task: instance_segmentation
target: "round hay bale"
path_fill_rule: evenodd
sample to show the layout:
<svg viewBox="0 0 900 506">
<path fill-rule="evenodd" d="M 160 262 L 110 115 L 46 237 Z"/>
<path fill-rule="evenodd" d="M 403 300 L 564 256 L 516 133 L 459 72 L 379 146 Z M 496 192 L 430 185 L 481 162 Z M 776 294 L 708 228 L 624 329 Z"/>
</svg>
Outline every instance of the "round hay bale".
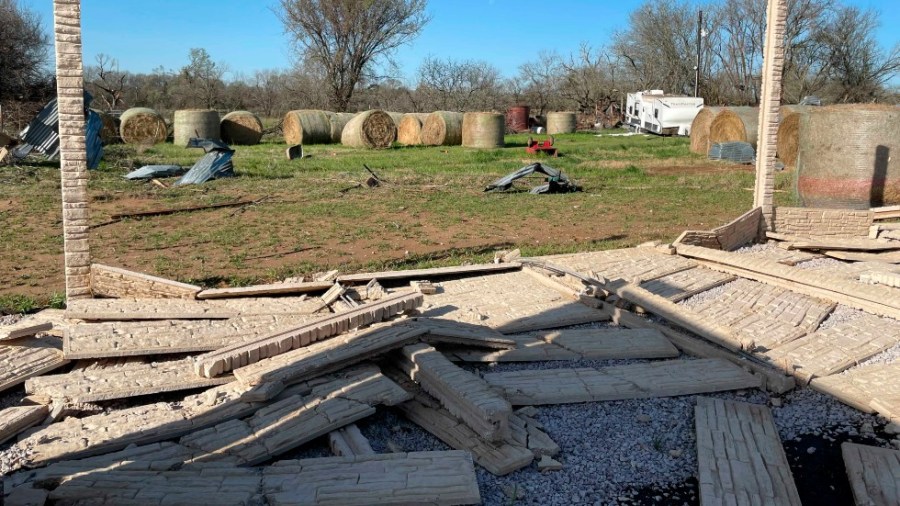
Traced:
<svg viewBox="0 0 900 506">
<path fill-rule="evenodd" d="M 440 146 L 461 145 L 462 141 L 462 127 L 463 113 L 445 111 L 437 111 L 430 114 L 423 123 L 421 138 L 424 145 Z"/>
<path fill-rule="evenodd" d="M 385 111 L 391 118 L 394 122 L 397 127 L 399 128 L 399 124 L 401 123 L 403 118 L 405 115 L 404 113 L 394 112 Z"/>
<path fill-rule="evenodd" d="M 263 134 L 263 124 L 257 115 L 248 111 L 234 111 L 225 115 L 220 122 L 220 128 L 222 140 L 229 145 L 255 145 L 259 143 Z"/>
<path fill-rule="evenodd" d="M 505 121 L 505 115 L 498 113 L 480 112 L 464 113 L 462 131 L 462 145 L 466 147 L 491 149 L 504 147 Z"/>
<path fill-rule="evenodd" d="M 346 125 L 356 114 L 351 113 L 328 113 L 330 125 L 330 134 L 332 143 L 341 143 L 342 133 Z"/>
<path fill-rule="evenodd" d="M 165 121 L 162 116 L 153 109 L 145 108 L 132 108 L 125 111 L 120 118 L 120 136 L 123 142 L 130 144 L 157 144 L 165 141 L 168 135 L 168 129 Z"/>
<path fill-rule="evenodd" d="M 776 155 L 786 168 L 792 169 L 796 167 L 799 144 L 799 134 L 800 114 L 807 110 L 808 106 L 790 105 L 781 106 L 779 125 L 777 135 Z"/>
<path fill-rule="evenodd" d="M 411 113 L 405 114 L 398 127 L 398 136 L 397 141 L 405 145 L 423 145 L 422 136 L 423 122 L 428 118 L 428 113 Z"/>
<path fill-rule="evenodd" d="M 328 116 L 324 111 L 316 110 L 295 110 L 287 113 L 284 118 L 283 127 L 285 142 L 290 145 L 327 144 L 332 142 L 331 131 L 331 123 Z"/>
<path fill-rule="evenodd" d="M 344 127 L 341 139 L 342 144 L 352 147 L 363 148 L 386 148 L 390 147 L 397 135 L 397 129 L 390 115 L 380 110 L 370 110 L 357 114 Z"/>
<path fill-rule="evenodd" d="M 755 149 L 757 145 L 759 118 L 759 107 L 733 107 L 724 109 L 717 114 L 710 125 L 709 136 L 709 144 L 738 141 L 750 143 Z"/>
<path fill-rule="evenodd" d="M 174 125 L 173 144 L 180 146 L 186 146 L 191 138 L 217 140 L 221 140 L 220 127 L 220 117 L 218 112 L 214 110 L 196 109 L 190 109 L 188 110 L 176 110 L 174 114 Z"/>
<path fill-rule="evenodd" d="M 119 134 L 120 123 L 121 123 L 120 119 L 110 114 L 95 110 L 102 122 L 102 127 L 100 131 L 100 137 L 103 145 L 108 145 L 117 143 L 121 141 Z"/>
<path fill-rule="evenodd" d="M 691 125 L 690 136 L 690 151 L 698 154 L 707 155 L 710 146 L 709 137 L 710 126 L 717 114 L 724 109 L 721 107 L 708 107 L 704 106 L 695 117 Z"/>
<path fill-rule="evenodd" d="M 560 134 L 575 133 L 577 127 L 576 114 L 573 112 L 549 112 L 547 116 L 546 124 L 547 134 L 551 135 Z"/>
<path fill-rule="evenodd" d="M 800 116 L 799 151 L 796 175 L 796 189 L 803 205 L 809 207 L 862 209 L 900 204 L 900 108 L 890 105 L 860 104 L 810 108 Z"/>
</svg>

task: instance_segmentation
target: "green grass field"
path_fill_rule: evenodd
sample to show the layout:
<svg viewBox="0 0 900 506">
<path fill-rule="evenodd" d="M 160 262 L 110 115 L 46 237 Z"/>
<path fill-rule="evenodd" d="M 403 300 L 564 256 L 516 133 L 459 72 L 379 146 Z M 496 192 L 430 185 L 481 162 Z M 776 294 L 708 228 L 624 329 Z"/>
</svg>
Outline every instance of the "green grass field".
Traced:
<svg viewBox="0 0 900 506">
<path fill-rule="evenodd" d="M 525 256 L 630 246 L 652 239 L 673 240 L 683 229 L 708 229 L 726 222 L 747 210 L 752 202 L 753 173 L 750 167 L 711 162 L 688 151 L 688 138 L 598 136 L 582 133 L 557 136 L 560 159 L 525 155 L 526 135 L 507 136 L 505 149 L 477 150 L 458 147 L 399 147 L 377 151 L 351 149 L 336 145 L 306 146 L 307 159 L 288 161 L 284 154 L 286 146 L 277 139 L 257 146 L 236 148 L 234 163 L 238 177 L 194 186 L 164 188 L 151 183 L 124 181 L 122 174 L 146 164 L 172 163 L 190 166 L 203 152 L 164 144 L 147 148 L 121 145 L 109 146 L 100 168 L 91 174 L 92 221 L 91 246 L 95 261 L 209 286 L 248 284 L 335 268 L 345 271 L 436 266 L 489 260 L 496 249 L 521 248 Z M 33 164 L 0 168 L 0 310 L 8 311 L 56 303 L 63 290 L 58 162 L 37 161 Z M 498 194 L 481 191 L 490 182 L 536 160 L 562 170 L 584 188 L 579 194 L 531 195 L 524 191 Z M 222 203 L 237 200 L 260 201 L 255 205 L 109 222 L 114 213 Z M 364 164 L 376 172 L 385 183 L 377 188 L 356 187 L 369 176 Z M 778 175 L 778 190 L 791 189 L 791 174 Z M 777 192 L 779 204 L 790 204 L 792 191 Z M 519 185 L 523 191 L 542 182 L 535 178 Z"/>
</svg>

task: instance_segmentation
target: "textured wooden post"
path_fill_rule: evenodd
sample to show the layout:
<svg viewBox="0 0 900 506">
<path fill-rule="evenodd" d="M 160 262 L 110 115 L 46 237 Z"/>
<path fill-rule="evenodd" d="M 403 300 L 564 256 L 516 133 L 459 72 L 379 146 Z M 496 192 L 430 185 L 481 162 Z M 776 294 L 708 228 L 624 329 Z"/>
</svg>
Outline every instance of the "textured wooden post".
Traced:
<svg viewBox="0 0 900 506">
<path fill-rule="evenodd" d="M 89 217 L 87 188 L 88 178 L 85 133 L 83 70 L 81 32 L 80 0 L 54 0 L 54 23 L 56 59 L 57 90 L 59 118 L 62 207 L 66 293 L 69 300 L 91 296 L 90 281 Z"/>
<path fill-rule="evenodd" d="M 774 209 L 775 159 L 781 95 L 782 72 L 784 61 L 784 40 L 786 16 L 786 0 L 768 0 L 766 34 L 761 88 L 762 93 L 760 107 L 755 191 L 754 192 L 754 206 L 762 209 L 766 229 L 770 230 Z"/>
</svg>

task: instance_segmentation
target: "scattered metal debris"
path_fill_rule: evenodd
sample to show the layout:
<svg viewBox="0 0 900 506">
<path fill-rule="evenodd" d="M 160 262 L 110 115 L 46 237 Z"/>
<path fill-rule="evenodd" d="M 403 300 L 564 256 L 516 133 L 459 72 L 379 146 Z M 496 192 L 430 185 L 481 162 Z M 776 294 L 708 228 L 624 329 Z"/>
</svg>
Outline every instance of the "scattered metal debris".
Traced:
<svg viewBox="0 0 900 506">
<path fill-rule="evenodd" d="M 28 126 L 19 133 L 22 143 L 10 151 L 15 159 L 23 159 L 34 151 L 38 152 L 51 159 L 55 158 L 59 152 L 59 115 L 57 99 L 54 98 L 41 110 Z M 92 99 L 91 93 L 84 91 L 84 105 L 86 120 L 86 145 L 88 168 L 95 169 L 103 155 L 103 149 L 100 134 L 102 127 L 102 120 L 99 115 L 89 110 Z"/>
<path fill-rule="evenodd" d="M 214 179 L 225 177 L 234 177 L 234 168 L 231 160 L 235 151 L 221 141 L 191 138 L 186 147 L 203 148 L 206 154 L 174 185 L 199 184 Z"/>
<path fill-rule="evenodd" d="M 176 165 L 146 165 L 125 175 L 124 178 L 131 180 L 143 180 L 161 177 L 172 177 L 181 176 L 188 172 L 186 168 Z"/>
<path fill-rule="evenodd" d="M 547 176 L 545 179 L 547 183 L 535 187 L 529 192 L 533 194 L 552 193 L 566 193 L 580 191 L 580 188 L 561 171 L 539 163 L 535 163 L 524 167 L 504 177 L 493 182 L 485 188 L 485 192 L 496 190 L 503 191 L 509 190 L 515 180 L 528 176 L 536 172 Z"/>
</svg>

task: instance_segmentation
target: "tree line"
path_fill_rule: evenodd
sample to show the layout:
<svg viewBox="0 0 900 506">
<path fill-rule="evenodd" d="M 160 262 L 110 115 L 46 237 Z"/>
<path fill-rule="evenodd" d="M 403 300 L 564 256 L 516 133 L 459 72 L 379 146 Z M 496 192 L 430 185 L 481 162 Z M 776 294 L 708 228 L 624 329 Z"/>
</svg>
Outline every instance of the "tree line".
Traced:
<svg viewBox="0 0 900 506">
<path fill-rule="evenodd" d="M 699 94 L 711 105 L 754 105 L 759 102 L 766 4 L 759 0 L 730 0 L 702 5 L 686 0 L 647 0 L 630 14 L 628 25 L 606 43 L 586 42 L 570 54 L 551 49 L 539 51 L 533 60 L 521 65 L 514 76 L 506 76 L 495 66 L 482 60 L 426 57 L 406 83 L 395 76 L 401 73 L 391 59 L 397 48 L 413 40 L 427 24 L 426 0 L 280 0 L 280 15 L 297 56 L 295 68 L 242 73 L 214 60 L 204 48 L 189 49 L 187 64 L 179 69 L 158 68 L 146 73 L 133 73 L 122 67 L 114 54 L 101 54 L 85 64 L 86 87 L 95 97 L 94 107 L 113 111 L 142 105 L 165 111 L 186 108 L 246 109 L 273 118 L 293 109 L 306 108 L 353 111 L 374 108 L 399 111 L 465 110 L 503 110 L 513 104 L 529 104 L 536 115 L 553 110 L 574 110 L 589 114 L 619 104 L 627 92 L 645 89 L 663 89 L 670 93 L 693 94 L 696 62 L 700 62 Z M 815 94 L 825 103 L 899 102 L 900 94 L 895 81 L 900 64 L 900 43 L 885 49 L 876 40 L 877 12 L 846 5 L 839 0 L 788 0 L 784 97 L 787 104 Z M 50 41 L 34 14 L 13 0 L 0 0 L 0 63 L 0 103 L 28 99 L 52 89 L 52 75 L 46 68 Z M 697 53 L 698 10 L 703 10 L 702 45 Z"/>
</svg>

